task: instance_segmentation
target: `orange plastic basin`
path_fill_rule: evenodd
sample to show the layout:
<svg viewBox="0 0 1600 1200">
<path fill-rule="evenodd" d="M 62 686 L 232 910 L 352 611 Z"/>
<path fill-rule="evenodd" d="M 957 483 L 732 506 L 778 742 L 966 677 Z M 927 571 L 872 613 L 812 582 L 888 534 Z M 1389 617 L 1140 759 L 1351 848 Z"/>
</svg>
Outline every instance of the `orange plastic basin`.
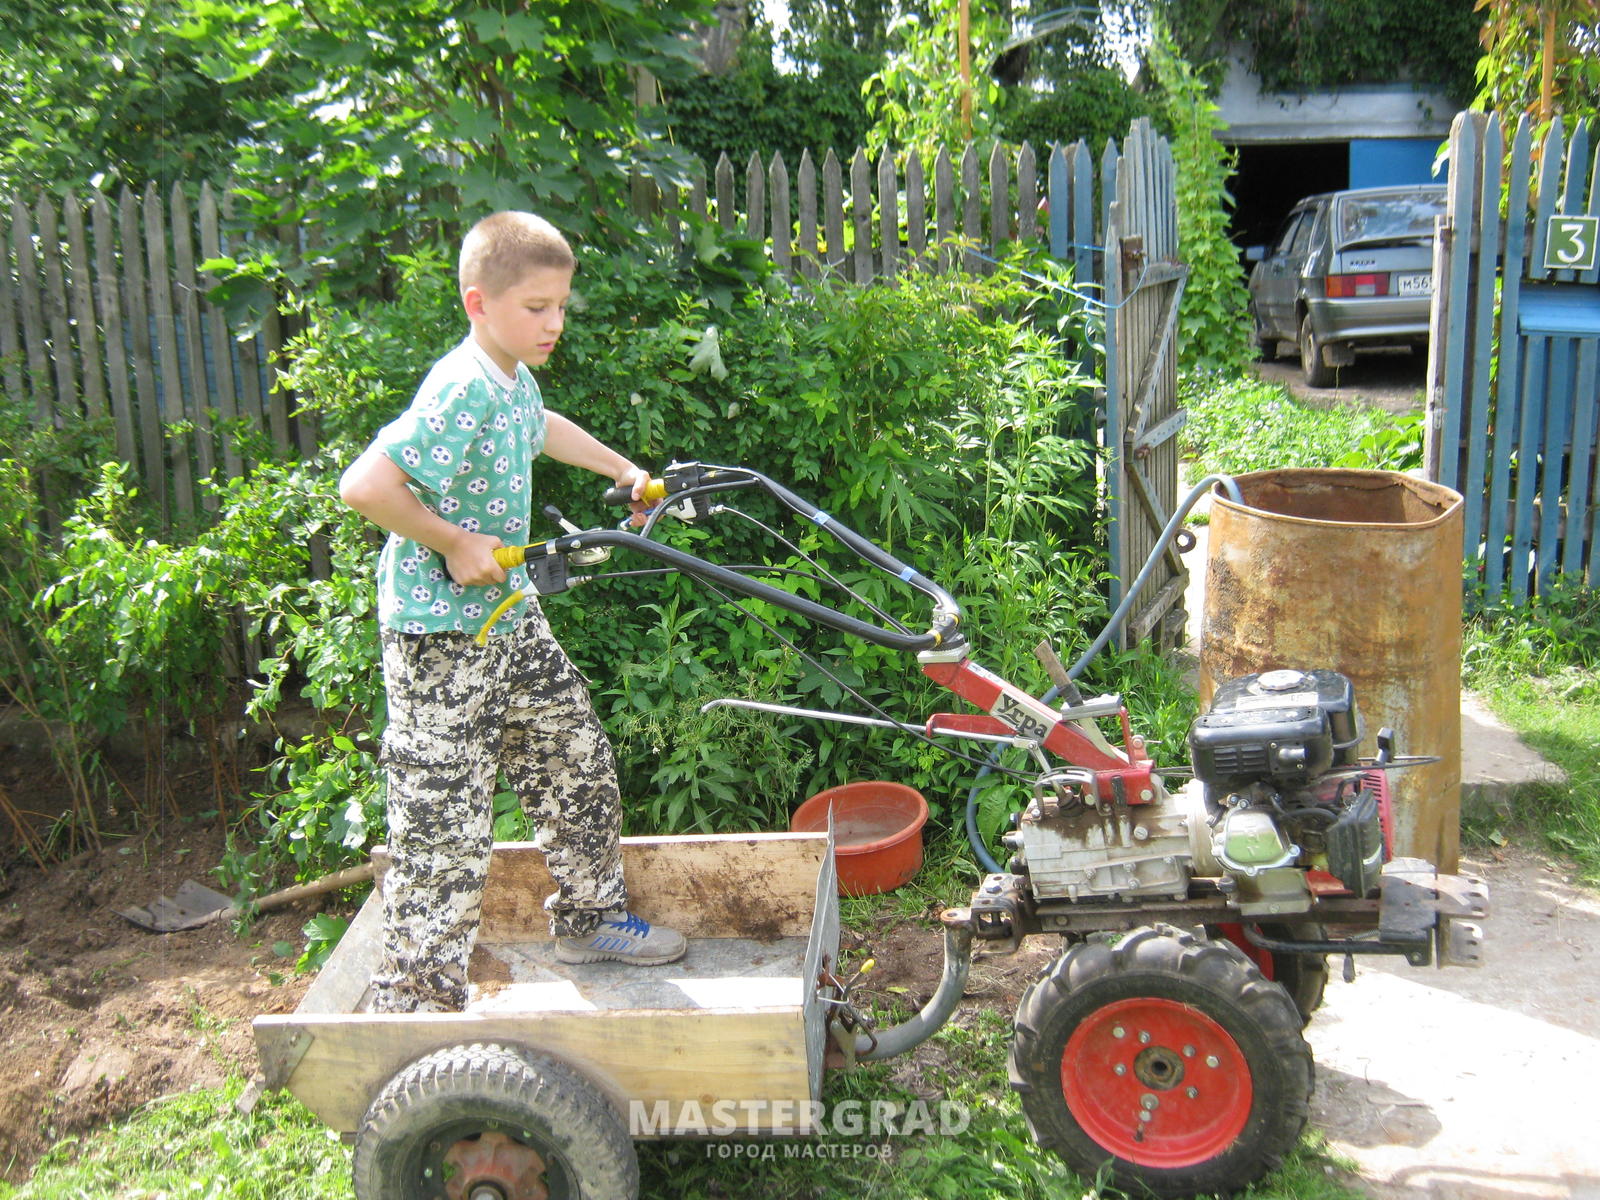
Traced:
<svg viewBox="0 0 1600 1200">
<path fill-rule="evenodd" d="M 920 868 L 923 858 L 922 828 L 929 816 L 927 802 L 920 792 L 906 785 L 881 781 L 863 781 L 832 787 L 805 800 L 794 813 L 789 828 L 795 832 L 825 832 L 832 810 L 839 892 L 843 895 L 858 896 L 890 891 L 909 881 Z"/>
</svg>

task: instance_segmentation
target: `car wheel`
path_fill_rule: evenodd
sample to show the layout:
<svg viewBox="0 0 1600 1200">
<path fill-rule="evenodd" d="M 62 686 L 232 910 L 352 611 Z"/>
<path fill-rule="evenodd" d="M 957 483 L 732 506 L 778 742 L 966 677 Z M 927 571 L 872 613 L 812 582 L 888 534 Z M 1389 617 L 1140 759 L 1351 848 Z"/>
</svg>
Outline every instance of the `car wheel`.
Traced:
<svg viewBox="0 0 1600 1200">
<path fill-rule="evenodd" d="M 1303 378 L 1308 386 L 1322 388 L 1333 386 L 1336 378 L 1336 370 L 1326 364 L 1321 341 L 1316 336 L 1311 324 L 1310 318 L 1307 314 L 1301 321 L 1299 344 Z"/>
</svg>

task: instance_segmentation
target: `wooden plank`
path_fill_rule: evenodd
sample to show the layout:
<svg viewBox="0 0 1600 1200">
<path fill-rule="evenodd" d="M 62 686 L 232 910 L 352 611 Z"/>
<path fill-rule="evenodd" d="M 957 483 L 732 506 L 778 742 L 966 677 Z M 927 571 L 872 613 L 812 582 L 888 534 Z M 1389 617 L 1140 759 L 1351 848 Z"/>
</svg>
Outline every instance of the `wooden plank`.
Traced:
<svg viewBox="0 0 1600 1200">
<path fill-rule="evenodd" d="M 714 171 L 714 182 L 717 211 L 715 217 L 725 232 L 731 233 L 735 231 L 737 223 L 732 164 L 725 153 L 719 155 Z"/>
<path fill-rule="evenodd" d="M 793 278 L 793 268 L 790 182 L 787 170 L 780 153 L 774 152 L 769 169 L 772 219 L 771 223 L 772 253 L 774 264 L 786 280 Z"/>
<path fill-rule="evenodd" d="M 1003 143 L 996 141 L 991 151 L 988 167 L 990 209 L 989 256 L 998 259 L 1004 252 L 1005 245 L 1011 238 L 1009 199 L 1011 192 L 1009 162 Z"/>
<path fill-rule="evenodd" d="M 818 238 L 817 183 L 815 164 L 808 149 L 802 153 L 797 179 L 799 218 L 799 272 L 809 278 L 816 278 L 820 273 Z"/>
<path fill-rule="evenodd" d="M 1514 515 L 1512 596 L 1515 603 L 1522 604 L 1532 591 L 1533 553 L 1543 551 L 1538 545 L 1538 512 L 1536 505 L 1541 479 L 1538 458 L 1545 445 L 1545 392 L 1549 371 L 1550 339 L 1526 339 L 1523 402 Z M 1541 154 L 1538 189 L 1529 270 L 1544 275 L 1542 267 L 1549 219 L 1555 208 L 1565 141 L 1562 119 L 1558 116 L 1549 127 Z"/>
<path fill-rule="evenodd" d="M 746 165 L 745 180 L 746 209 L 744 223 L 745 236 L 760 243 L 766 243 L 766 198 L 765 175 L 759 155 L 753 151 Z"/>
<path fill-rule="evenodd" d="M 69 192 L 63 202 L 63 219 L 72 274 L 70 297 L 71 319 L 77 351 L 82 368 L 82 393 L 85 413 L 91 421 L 102 421 L 108 412 L 104 374 L 104 359 L 94 303 L 94 260 L 90 253 L 82 207 L 73 193 Z"/>
<path fill-rule="evenodd" d="M 1430 389 L 1429 435 L 1438 427 L 1438 453 L 1429 453 L 1430 474 L 1450 489 L 1460 489 L 1459 469 L 1463 411 L 1461 402 L 1469 312 L 1468 297 L 1472 217 L 1476 207 L 1475 198 L 1483 114 L 1459 113 L 1454 120 L 1451 139 L 1452 167 L 1446 217 L 1435 225 L 1435 297 L 1432 310 L 1446 325 L 1432 332 L 1448 350 L 1435 356 L 1435 363 L 1442 364 L 1442 377 L 1437 395 Z M 1441 248 L 1448 248 L 1441 262 Z"/>
<path fill-rule="evenodd" d="M 128 325 L 135 386 L 137 423 L 142 450 L 141 477 L 146 494 L 152 498 L 165 524 L 169 508 L 169 491 L 156 380 L 156 374 L 145 269 L 145 258 L 138 198 L 125 186 L 119 199 L 124 305 Z"/>
<path fill-rule="evenodd" d="M 380 890 L 374 887 L 328 959 L 304 994 L 295 1012 L 303 1015 L 326 1014 L 349 1014 L 362 1010 L 368 1001 L 369 984 L 382 956 L 383 899 Z"/>
<path fill-rule="evenodd" d="M 914 151 L 908 151 L 905 177 L 907 249 L 914 268 L 926 270 L 929 265 L 927 259 L 927 194 L 925 173 L 921 155 Z"/>
<path fill-rule="evenodd" d="M 1597 437 L 1600 433 L 1600 362 L 1600 344 L 1593 338 L 1579 341 L 1575 383 L 1575 417 L 1571 443 L 1566 527 L 1563 540 L 1562 571 L 1577 578 L 1587 561 L 1590 584 L 1594 583 L 1600 551 L 1595 542 L 1595 498 L 1593 473 L 1596 463 Z M 1600 147 L 1590 163 L 1587 212 L 1600 217 Z M 1600 278 L 1600 267 L 1580 274 L 1579 282 L 1593 287 Z"/>
<path fill-rule="evenodd" d="M 961 209 L 961 236 L 967 247 L 963 260 L 964 270 L 974 275 L 987 273 L 987 266 L 973 251 L 982 244 L 982 198 L 978 155 L 974 145 L 969 142 L 964 150 L 960 164 Z"/>
<path fill-rule="evenodd" d="M 688 201 L 688 212 L 701 221 L 706 220 L 708 211 L 708 191 L 705 164 L 697 159 L 695 163 L 695 171 L 692 176 Z"/>
<path fill-rule="evenodd" d="M 1034 151 L 1029 143 L 1024 142 L 1018 154 L 1017 167 L 1018 218 L 1017 225 L 1017 236 L 1020 241 L 1030 245 L 1038 239 L 1038 210 L 1039 198 L 1037 165 Z"/>
<path fill-rule="evenodd" d="M 852 237 L 852 281 L 858 284 L 866 284 L 874 278 L 871 227 L 872 204 L 871 169 L 864 149 L 858 147 L 852 159 L 850 173 L 850 201 Z"/>
<path fill-rule="evenodd" d="M 624 871 L 639 914 L 678 929 L 688 937 L 743 937 L 766 938 L 804 936 L 810 928 L 815 880 L 823 857 L 825 838 L 814 834 L 739 834 L 676 838 L 622 839 Z M 496 845 L 484 896 L 479 939 L 482 943 L 539 941 L 550 937 L 543 900 L 555 890 L 540 853 L 528 842 Z"/>
<path fill-rule="evenodd" d="M 161 387 L 161 416 L 166 428 L 167 464 L 172 480 L 172 513 L 184 521 L 192 519 L 195 509 L 190 434 L 174 427 L 187 418 L 172 301 L 171 271 L 167 247 L 168 239 L 162 204 L 152 182 L 144 193 L 144 210 L 149 298 Z"/>
<path fill-rule="evenodd" d="M 43 272 L 41 295 L 49 338 L 55 390 L 53 409 L 38 413 L 41 423 L 48 424 L 52 419 L 57 429 L 79 417 L 79 396 L 66 284 L 66 269 L 63 263 L 59 225 L 54 202 L 47 197 L 41 197 L 36 207 L 37 219 L 38 250 Z"/>
<path fill-rule="evenodd" d="M 127 358 L 126 333 L 117 266 L 116 226 L 109 201 L 103 193 L 97 192 L 90 211 L 95 249 L 95 291 L 100 328 L 104 329 L 105 365 L 110 407 L 118 457 L 132 466 L 134 477 L 139 477 L 134 407 Z"/>
<path fill-rule="evenodd" d="M 14 266 L 12 235 L 9 228 L 0 222 L 0 377 L 9 395 L 19 398 L 23 395 L 22 349 L 18 328 L 20 304 L 15 280 L 21 277 Z"/>
<path fill-rule="evenodd" d="M 1494 445 L 1490 460 L 1490 498 L 1485 520 L 1485 601 L 1493 605 L 1503 594 L 1506 567 L 1505 552 L 1511 524 L 1511 466 L 1515 458 L 1521 403 L 1521 363 L 1524 340 L 1517 332 L 1526 241 L 1522 232 L 1525 227 L 1529 194 L 1532 130 L 1526 114 L 1520 117 L 1513 139 L 1510 171 L 1506 191 L 1506 231 L 1502 278 L 1500 354 L 1494 416 Z"/>
<path fill-rule="evenodd" d="M 1113 611 L 1125 594 L 1125 516 L 1129 503 L 1125 479 L 1124 419 L 1123 406 L 1125 394 L 1122 382 L 1123 343 L 1117 333 L 1117 325 L 1123 318 L 1122 272 L 1117 264 L 1117 248 L 1122 236 L 1120 203 L 1112 201 L 1105 230 L 1107 248 L 1104 284 L 1106 333 L 1104 343 L 1106 399 L 1103 451 L 1109 576 L 1108 598 Z"/>
<path fill-rule="evenodd" d="M 1549 386 L 1546 392 L 1545 438 L 1540 485 L 1537 572 L 1537 589 L 1544 594 L 1560 567 L 1559 543 L 1562 527 L 1563 485 L 1569 439 L 1578 420 L 1575 388 L 1577 340 L 1569 338 L 1552 339 L 1549 349 Z M 1564 182 L 1558 204 L 1563 214 L 1582 210 L 1584 173 L 1589 153 L 1588 123 L 1577 121 L 1564 155 Z M 1577 277 L 1571 270 L 1554 272 L 1555 282 L 1572 283 Z"/>
<path fill-rule="evenodd" d="M 176 304 L 176 322 L 181 335 L 181 381 L 184 411 L 194 426 L 195 462 L 198 480 L 210 480 L 214 476 L 216 464 L 212 409 L 205 365 L 204 341 L 199 308 L 200 286 L 195 267 L 193 226 L 187 198 L 180 185 L 175 183 L 171 191 L 169 206 L 173 252 L 173 291 Z M 214 491 L 197 487 L 199 506 L 214 513 L 218 507 L 218 499 Z"/>
<path fill-rule="evenodd" d="M 1094 252 L 1097 244 L 1094 200 L 1095 185 L 1092 155 L 1086 143 L 1080 139 L 1073 148 L 1070 162 L 1071 188 L 1069 201 L 1072 215 L 1069 231 L 1074 257 L 1074 276 L 1080 287 L 1087 288 L 1099 281 L 1095 266 Z"/>
<path fill-rule="evenodd" d="M 823 172 L 824 203 L 823 214 L 826 245 L 824 264 L 829 272 L 842 269 L 848 261 L 844 231 L 844 209 L 842 167 L 831 147 L 824 161 Z"/>
<path fill-rule="evenodd" d="M 898 175 L 892 151 L 886 148 L 879 160 L 877 171 L 877 190 L 879 214 L 880 272 L 881 277 L 892 279 L 898 274 L 900 230 L 898 194 Z"/>
<path fill-rule="evenodd" d="M 211 388 L 219 423 L 224 431 L 221 441 L 223 468 L 227 478 L 236 478 L 244 472 L 235 426 L 239 414 L 233 367 L 233 340 L 229 335 L 225 313 L 210 301 L 209 294 L 218 284 L 217 277 L 205 272 L 200 279 L 201 313 L 213 368 Z M 219 208 L 214 190 L 207 183 L 202 185 L 199 203 L 199 233 L 202 262 L 222 257 Z"/>
<path fill-rule="evenodd" d="M 27 368 L 24 388 L 20 395 L 32 396 L 35 421 L 46 422 L 52 421 L 53 399 L 51 393 L 46 326 L 40 289 L 38 260 L 32 218 L 21 200 L 13 203 L 12 236 L 18 283 L 18 305 L 21 317 L 22 343 Z"/>
<path fill-rule="evenodd" d="M 953 163 L 946 148 L 941 147 L 935 161 L 935 241 L 938 248 L 938 269 L 942 271 L 953 269 L 956 261 L 952 243 L 956 228 L 955 214 L 956 210 L 954 171 Z"/>
<path fill-rule="evenodd" d="M 1053 146 L 1047 159 L 1046 178 L 1048 213 L 1048 237 L 1051 256 L 1059 262 L 1066 262 L 1072 249 L 1072 238 L 1070 226 L 1072 182 L 1070 156 L 1066 148 L 1058 143 Z"/>
<path fill-rule="evenodd" d="M 1471 361 L 1465 376 L 1463 430 L 1467 440 L 1467 472 L 1462 491 L 1466 499 L 1464 543 L 1468 556 L 1475 555 L 1482 540 L 1485 519 L 1484 502 L 1487 486 L 1487 457 L 1491 416 L 1491 370 L 1495 283 L 1500 253 L 1500 228 L 1499 213 L 1500 177 L 1504 155 L 1503 134 L 1499 115 L 1494 113 L 1484 127 L 1483 153 L 1480 157 L 1481 177 L 1476 191 L 1473 218 L 1478 232 L 1476 274 L 1472 287 L 1472 324 L 1466 345 L 1470 347 Z"/>
<path fill-rule="evenodd" d="M 234 342 L 235 360 L 239 376 L 239 405 L 241 414 L 256 431 L 265 431 L 267 427 L 267 412 L 262 390 L 260 350 L 264 339 L 259 335 Z M 224 235 L 219 238 L 223 256 L 237 258 L 245 249 L 238 235 Z M 224 232 L 233 223 L 233 194 L 225 192 L 222 199 L 222 219 Z"/>
<path fill-rule="evenodd" d="M 259 1052 L 266 1061 L 285 1040 L 308 1033 L 311 1041 L 287 1081 L 288 1089 L 327 1125 L 344 1134 L 356 1129 L 374 1094 L 405 1065 L 439 1048 L 495 1041 L 547 1052 L 576 1069 L 625 1115 L 636 1100 L 648 1115 L 664 1105 L 669 1128 L 711 1110 L 718 1101 L 730 1102 L 740 1121 L 755 1118 L 745 1132 L 763 1133 L 784 1123 L 773 1118 L 785 1114 L 798 1124 L 812 1095 L 801 1008 L 754 1011 L 650 1010 L 539 1014 L 535 1019 L 523 1014 L 438 1013 L 399 1015 L 300 1014 L 258 1017 L 253 1024 Z"/>
</svg>

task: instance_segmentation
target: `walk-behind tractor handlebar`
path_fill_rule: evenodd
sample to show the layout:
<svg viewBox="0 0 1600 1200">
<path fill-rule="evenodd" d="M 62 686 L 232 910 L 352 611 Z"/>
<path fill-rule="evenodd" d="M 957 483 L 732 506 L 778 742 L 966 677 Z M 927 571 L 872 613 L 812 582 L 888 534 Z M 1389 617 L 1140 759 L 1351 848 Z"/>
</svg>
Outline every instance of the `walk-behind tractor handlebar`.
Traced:
<svg viewBox="0 0 1600 1200">
<path fill-rule="evenodd" d="M 1293 1147 L 1306 1120 L 1311 1056 L 1299 1030 L 1320 1001 L 1330 953 L 1343 955 L 1348 977 L 1356 954 L 1394 954 L 1416 965 L 1477 965 L 1488 893 L 1480 879 L 1440 873 L 1420 858 L 1394 858 L 1387 772 L 1433 760 L 1395 756 L 1392 733 L 1380 731 L 1376 758 L 1358 757 L 1362 725 L 1348 678 L 1313 663 L 1225 680 L 1188 732 L 1190 764 L 1157 770 L 1117 696 L 1082 699 L 1068 672 L 1045 646 L 1038 653 L 1059 686 L 1040 699 L 970 661 L 956 600 L 937 583 L 768 477 L 746 468 L 688 464 L 671 466 L 644 497 L 655 504 L 639 531 L 571 528 L 556 539 L 495 552 L 504 567 L 526 566 L 531 588 L 547 595 L 603 576 L 576 574 L 626 547 L 719 591 L 761 600 L 830 629 L 917 656 L 923 673 L 980 709 L 912 722 L 727 699 L 713 702 L 992 744 L 989 771 L 1007 746 L 1030 754 L 1030 770 L 1004 769 L 1021 787 L 1002 869 L 990 870 L 966 906 L 944 911 L 946 970 L 934 997 L 910 1021 L 877 1032 L 831 978 L 817 982 L 845 1057 L 881 1058 L 912 1048 L 946 1022 L 959 1001 L 974 945 L 1005 953 L 1036 933 L 1059 934 L 1068 948 L 1026 995 L 1017 1013 L 1009 1072 L 1037 1137 L 1088 1176 L 1108 1165 L 1117 1182 L 1163 1197 L 1234 1189 L 1262 1175 Z M 661 517 L 736 511 L 715 498 L 756 488 L 932 603 L 929 624 L 919 633 L 878 609 L 865 621 L 750 575 L 778 568 L 716 564 L 650 537 Z M 1199 487 L 1174 515 L 1154 553 L 1163 553 Z M 1117 720 L 1121 746 L 1108 742 L 1096 721 Z M 979 839 L 969 810 L 969 834 L 981 862 L 994 867 Z M 617 487 L 605 499 L 626 505 L 632 494 Z M 1192 776 L 1172 793 L 1162 776 Z M 834 576 L 826 577 L 856 601 L 868 603 Z"/>
</svg>

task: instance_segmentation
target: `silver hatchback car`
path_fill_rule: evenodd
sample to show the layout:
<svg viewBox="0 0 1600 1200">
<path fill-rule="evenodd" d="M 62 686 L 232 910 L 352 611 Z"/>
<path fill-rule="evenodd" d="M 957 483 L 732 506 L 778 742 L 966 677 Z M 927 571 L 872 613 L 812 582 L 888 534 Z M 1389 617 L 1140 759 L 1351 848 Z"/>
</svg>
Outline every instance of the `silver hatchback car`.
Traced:
<svg viewBox="0 0 1600 1200">
<path fill-rule="evenodd" d="M 1432 288 L 1432 247 L 1435 219 L 1446 212 L 1446 188 L 1441 184 L 1349 190 L 1311 196 L 1296 204 L 1270 247 L 1250 247 L 1246 256 L 1255 263 L 1248 284 L 1255 335 L 1264 359 L 1275 358 L 1281 341 L 1298 344 L 1305 382 L 1314 388 L 1333 385 L 1336 367 L 1350 365 L 1357 349 L 1428 343 Z"/>
</svg>

